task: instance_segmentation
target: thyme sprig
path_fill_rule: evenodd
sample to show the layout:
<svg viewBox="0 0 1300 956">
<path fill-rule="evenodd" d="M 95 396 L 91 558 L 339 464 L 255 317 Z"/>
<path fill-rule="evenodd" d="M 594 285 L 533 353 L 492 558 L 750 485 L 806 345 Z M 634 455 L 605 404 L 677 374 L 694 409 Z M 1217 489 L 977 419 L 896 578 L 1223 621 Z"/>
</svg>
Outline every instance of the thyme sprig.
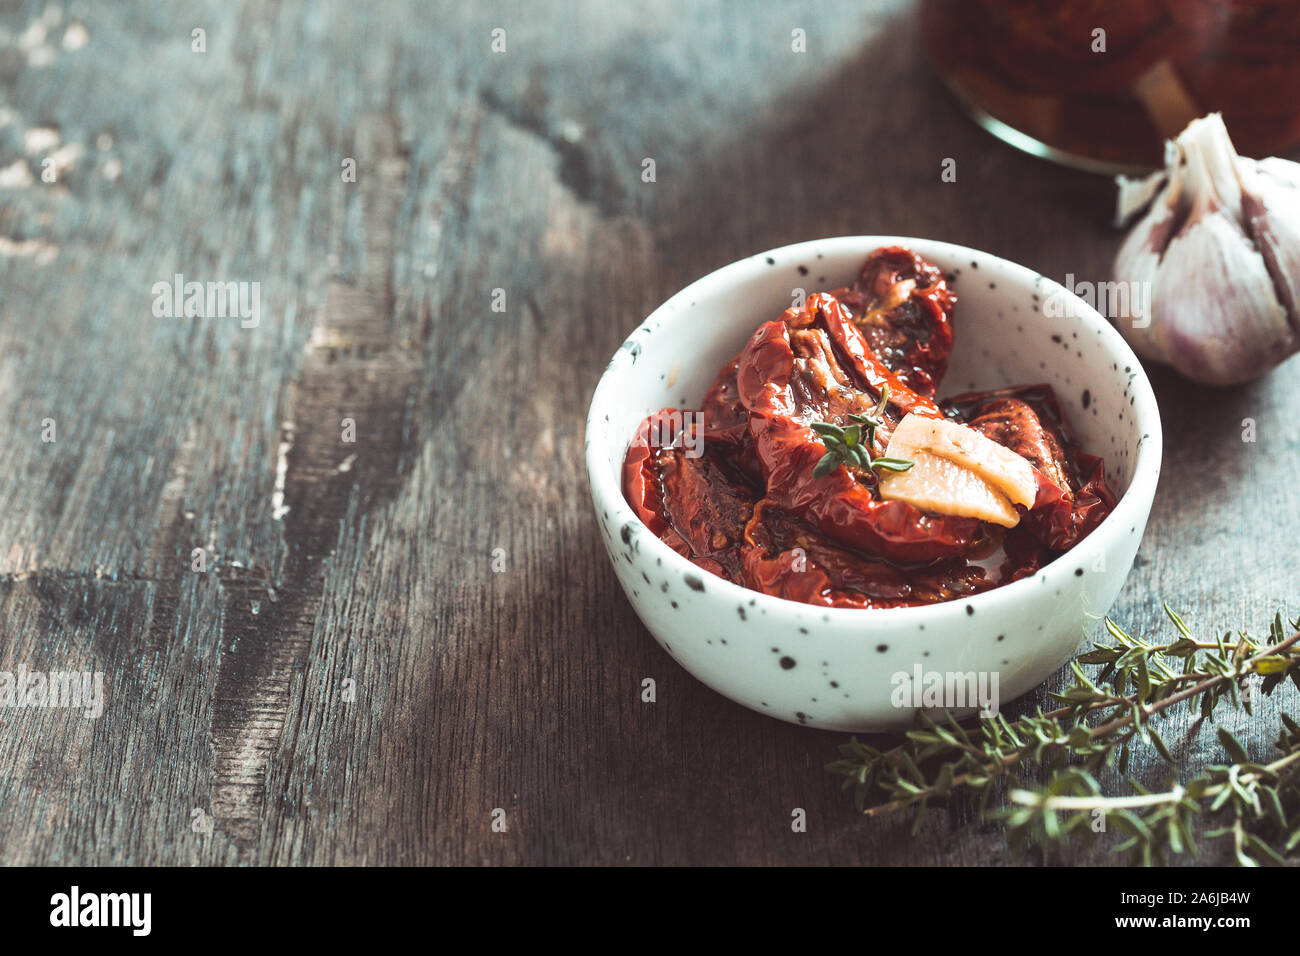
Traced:
<svg viewBox="0 0 1300 956">
<path fill-rule="evenodd" d="M 852 413 L 847 417 L 855 423 L 844 427 L 828 422 L 813 422 L 810 426 L 822 439 L 827 451 L 814 468 L 813 478 L 824 477 L 842 464 L 868 471 L 879 468 L 897 472 L 907 471 L 915 463 L 904 459 L 874 456 L 876 429 L 883 424 L 883 415 L 889 396 L 889 387 L 886 383 L 882 388 L 878 403 L 873 411 L 866 413 Z"/>
<path fill-rule="evenodd" d="M 1229 815 L 1230 824 L 1205 836 L 1232 835 L 1238 863 L 1275 862 L 1300 845 L 1300 728 L 1286 715 L 1278 744 L 1283 756 L 1264 764 L 1252 762 L 1242 745 L 1223 728 L 1218 735 L 1231 760 L 1156 794 L 1129 779 L 1130 795 L 1104 796 L 1094 774 L 1111 766 L 1126 774 L 1134 745 L 1149 744 L 1171 765 L 1176 762 L 1152 720 L 1183 704 L 1209 718 L 1223 699 L 1251 713 L 1253 678 L 1263 694 L 1271 694 L 1287 676 L 1300 688 L 1300 632 L 1286 637 L 1280 613 L 1273 622 L 1266 643 L 1243 634 L 1199 642 L 1179 615 L 1164 605 L 1178 635 L 1170 643 L 1149 643 L 1130 635 L 1108 618 L 1104 623 L 1112 644 L 1098 644 L 1071 664 L 1072 683 L 1056 697 L 1064 706 L 1010 720 L 1000 713 L 967 727 L 945 711 L 938 720 L 922 711 L 921 724 L 896 745 L 882 750 L 854 739 L 840 748 L 842 759 L 826 766 L 852 791 L 859 810 L 871 817 L 905 810 L 914 813 L 914 833 L 922 826 L 929 804 L 963 793 L 977 798 L 980 816 L 1005 822 L 1012 845 L 1051 845 L 1108 817 L 1129 839 L 1116 849 L 1131 852 L 1133 862 L 1150 863 L 1153 858 L 1196 851 L 1191 822 L 1198 816 Z M 1033 763 L 1049 770 L 1049 782 L 1038 790 L 1020 786 L 1015 771 Z M 1005 785 L 1008 808 L 989 810 L 990 798 Z M 1091 679 L 1082 668 L 1089 665 L 1101 668 Z M 1300 621 L 1291 621 L 1292 631 L 1300 631 Z"/>
<path fill-rule="evenodd" d="M 1130 862 L 1148 866 L 1174 855 L 1198 852 L 1194 836 L 1195 824 L 1202 815 L 1226 816 L 1226 824 L 1203 834 L 1209 840 L 1231 835 L 1235 860 L 1241 866 L 1285 865 L 1285 856 L 1300 846 L 1300 814 L 1294 810 L 1300 797 L 1300 725 L 1284 713 L 1280 715 L 1284 726 L 1276 745 L 1283 755 L 1264 765 L 1251 760 L 1241 742 L 1224 727 L 1216 730 L 1230 762 L 1211 766 L 1184 784 L 1174 780 L 1166 792 L 1151 792 L 1131 780 L 1132 795 L 1105 797 L 1096 779 L 1081 767 L 1066 768 L 1042 789 L 1011 789 L 1007 798 L 1014 805 L 991 815 L 1005 822 L 1013 846 L 1060 843 L 1067 834 L 1096 829 L 1099 820 L 1112 824 L 1128 838 L 1113 851 L 1130 854 Z"/>
</svg>

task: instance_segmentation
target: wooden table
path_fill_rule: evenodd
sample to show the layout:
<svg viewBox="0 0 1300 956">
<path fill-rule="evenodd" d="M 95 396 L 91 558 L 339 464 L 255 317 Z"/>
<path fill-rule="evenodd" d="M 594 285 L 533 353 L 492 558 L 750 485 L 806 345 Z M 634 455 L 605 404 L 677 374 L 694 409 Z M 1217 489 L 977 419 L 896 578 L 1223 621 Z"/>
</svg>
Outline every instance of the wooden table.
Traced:
<svg viewBox="0 0 1300 956">
<path fill-rule="evenodd" d="M 1110 227 L 1111 184 L 1012 152 L 969 122 L 926 68 L 908 3 L 825 2 L 796 13 L 778 4 L 455 4 L 321 2 L 160 4 L 141 1 L 68 11 L 37 24 L 11 7 L 1 14 L 0 320 L 0 670 L 84 670 L 104 673 L 104 711 L 98 720 L 68 709 L 0 709 L 0 863 L 346 864 L 1010 863 L 1002 833 L 963 810 L 933 817 L 916 839 L 900 821 L 863 821 L 823 769 L 843 737 L 777 723 L 724 700 L 689 677 L 647 635 L 619 591 L 593 524 L 581 455 L 587 399 L 610 354 L 650 309 L 693 278 L 759 249 L 846 232 L 917 235 L 977 246 L 1055 277 L 1106 278 L 1119 237 Z M 1205 632 L 1264 627 L 1278 606 L 1295 613 L 1300 383 L 1294 362 L 1254 387 L 1210 392 L 1153 369 L 1167 432 L 1164 474 L 1142 552 L 1113 614 L 1141 634 L 1165 633 L 1159 603 L 1167 599 Z M 260 319 L 155 317 L 155 284 L 184 280 L 259 283 Z M 1192 765 L 1217 757 L 1211 728 L 1184 722 L 1165 736 Z M 1279 703 L 1229 725 L 1262 750 Z M 808 832 L 791 832 L 791 809 L 807 810 Z M 657 703 L 640 702 L 645 676 L 658 681 Z M 1240 441 L 1243 418 L 1256 420 L 1258 442 Z M 957 183 L 940 181 L 944 159 L 956 159 Z M 1107 859 L 1079 845 L 1066 862 Z M 792 52 L 792 30 L 805 30 L 807 53 Z"/>
</svg>

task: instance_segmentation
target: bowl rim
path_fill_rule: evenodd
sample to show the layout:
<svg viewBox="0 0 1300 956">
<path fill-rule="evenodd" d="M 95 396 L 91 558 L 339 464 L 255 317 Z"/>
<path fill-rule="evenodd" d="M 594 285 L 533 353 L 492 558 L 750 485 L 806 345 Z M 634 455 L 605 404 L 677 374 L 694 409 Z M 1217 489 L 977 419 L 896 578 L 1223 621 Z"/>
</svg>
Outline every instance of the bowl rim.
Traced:
<svg viewBox="0 0 1300 956">
<path fill-rule="evenodd" d="M 1025 266 L 975 248 L 918 237 L 882 235 L 847 235 L 815 239 L 768 249 L 727 264 L 696 279 L 652 310 L 617 349 L 593 389 L 585 427 L 585 460 L 590 488 L 597 515 L 606 510 L 612 527 L 639 526 L 645 556 L 662 559 L 664 570 L 708 575 L 711 596 L 762 607 L 770 614 L 822 615 L 823 622 L 842 625 L 854 622 L 902 623 L 937 614 L 958 613 L 966 606 L 990 610 L 1042 590 L 1035 580 L 1068 577 L 1068 550 L 1028 577 L 969 596 L 933 604 L 894 608 L 839 608 L 808 604 L 758 592 L 715 575 L 678 554 L 649 529 L 626 501 L 621 486 L 621 475 L 609 476 L 604 458 L 607 445 L 595 440 L 606 397 L 614 388 L 626 365 L 617 359 L 641 336 L 653 336 L 657 322 L 704 289 L 720 285 L 738 286 L 771 267 L 766 260 L 805 257 L 813 253 L 836 254 L 860 250 L 864 257 L 879 246 L 902 245 L 928 258 L 936 251 L 946 258 L 991 259 L 1029 286 L 1045 284 L 1047 293 L 1062 293 L 1072 302 L 1072 316 L 1090 331 L 1097 331 L 1123 367 L 1132 368 L 1133 416 L 1141 434 L 1129 484 L 1112 511 L 1085 540 L 1104 535 L 1100 551 L 1107 552 L 1118 542 L 1121 527 L 1146 523 L 1157 486 L 1162 460 L 1163 436 L 1157 401 L 1144 367 L 1117 329 L 1090 305 L 1059 283 Z"/>
</svg>

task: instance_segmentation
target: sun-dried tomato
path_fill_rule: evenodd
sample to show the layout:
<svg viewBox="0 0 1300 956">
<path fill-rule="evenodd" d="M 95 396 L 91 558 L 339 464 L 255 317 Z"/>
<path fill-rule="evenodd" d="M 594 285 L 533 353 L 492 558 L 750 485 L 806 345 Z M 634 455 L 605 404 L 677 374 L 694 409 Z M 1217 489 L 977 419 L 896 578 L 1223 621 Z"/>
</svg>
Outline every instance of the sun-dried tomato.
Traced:
<svg viewBox="0 0 1300 956">
<path fill-rule="evenodd" d="M 947 366 L 954 298 L 939 270 L 907 250 L 893 247 L 873 252 L 851 288 L 811 295 L 804 304 L 761 326 L 737 356 L 720 370 L 698 413 L 665 408 L 643 420 L 625 456 L 624 494 L 650 530 L 700 567 L 757 591 L 816 605 L 855 608 L 895 607 L 951 600 L 1026 577 L 1086 536 L 1115 505 L 1100 460 L 1081 451 L 1048 385 L 964 394 L 936 406 L 933 397 Z M 849 424 L 849 416 L 874 411 L 886 386 L 890 392 L 876 435 L 876 453 L 883 452 L 897 423 L 908 413 L 959 420 L 1026 458 L 1038 474 L 1037 499 L 1011 530 L 970 518 L 928 514 L 900 500 L 880 500 L 875 471 L 837 467 L 821 478 L 812 475 L 827 448 L 811 423 Z"/>
<path fill-rule="evenodd" d="M 837 541 L 871 554 L 909 565 L 961 554 L 973 540 L 979 525 L 977 519 L 929 515 L 902 501 L 882 501 L 853 473 L 841 467 L 818 479 L 812 473 L 826 450 L 819 435 L 809 425 L 816 420 L 849 425 L 848 414 L 869 412 L 877 402 L 883 385 L 891 386 L 885 424 L 876 434 L 885 443 L 895 423 L 910 411 L 940 416 L 932 401 L 912 392 L 871 351 L 845 308 L 830 294 L 811 295 L 802 309 L 790 309 L 784 320 L 761 325 L 741 354 L 738 375 L 740 398 L 750 414 L 750 428 L 765 477 L 768 497 Z"/>
<path fill-rule="evenodd" d="M 1053 388 L 1044 384 L 962 394 L 943 402 L 950 418 L 963 422 L 1027 459 L 1039 473 L 1041 487 L 1034 507 L 1023 519 L 1023 525 L 1053 550 L 1066 551 L 1088 535 L 1115 506 L 1115 498 L 1105 481 L 1102 459 L 1083 453 L 1068 424 Z"/>
<path fill-rule="evenodd" d="M 673 549 L 711 572 L 731 580 L 739 580 L 740 564 L 739 551 L 746 527 L 761 492 L 737 473 L 723 446 L 704 444 L 697 456 L 683 439 L 685 429 L 699 429 L 698 422 L 683 426 L 682 413 L 675 409 L 666 409 L 643 420 L 624 463 L 624 493 L 643 522 Z"/>
<path fill-rule="evenodd" d="M 852 314 L 854 322 L 862 332 L 870 350 L 914 392 L 932 398 L 945 372 L 953 341 L 952 314 L 956 299 L 940 270 L 911 251 L 900 247 L 887 247 L 876 250 L 868 257 L 852 287 L 831 292 Z"/>
<path fill-rule="evenodd" d="M 833 540 L 781 508 L 768 498 L 758 504 L 746 532 L 746 545 L 742 551 L 744 585 L 764 593 L 815 605 L 857 608 L 899 607 L 944 601 L 986 590 L 994 584 L 980 568 L 968 565 L 963 559 L 943 561 L 918 568 L 901 568 L 885 560 L 874 559 Z"/>
</svg>

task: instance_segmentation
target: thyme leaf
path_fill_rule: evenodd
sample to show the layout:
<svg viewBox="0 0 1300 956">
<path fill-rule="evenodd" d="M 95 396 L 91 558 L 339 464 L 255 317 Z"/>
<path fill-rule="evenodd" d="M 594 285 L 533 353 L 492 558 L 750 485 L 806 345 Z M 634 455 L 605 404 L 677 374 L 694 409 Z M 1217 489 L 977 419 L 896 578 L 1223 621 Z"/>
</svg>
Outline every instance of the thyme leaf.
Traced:
<svg viewBox="0 0 1300 956">
<path fill-rule="evenodd" d="M 822 478 L 842 465 L 866 471 L 870 471 L 877 468 L 895 472 L 903 472 L 913 467 L 913 461 L 887 457 L 873 457 L 876 440 L 876 429 L 883 424 L 883 414 L 889 398 L 889 387 L 886 383 L 882 388 L 878 403 L 873 411 L 866 413 L 854 413 L 847 416 L 854 424 L 843 426 L 828 422 L 814 422 L 809 425 L 821 438 L 827 451 L 814 468 L 813 478 Z"/>
</svg>

